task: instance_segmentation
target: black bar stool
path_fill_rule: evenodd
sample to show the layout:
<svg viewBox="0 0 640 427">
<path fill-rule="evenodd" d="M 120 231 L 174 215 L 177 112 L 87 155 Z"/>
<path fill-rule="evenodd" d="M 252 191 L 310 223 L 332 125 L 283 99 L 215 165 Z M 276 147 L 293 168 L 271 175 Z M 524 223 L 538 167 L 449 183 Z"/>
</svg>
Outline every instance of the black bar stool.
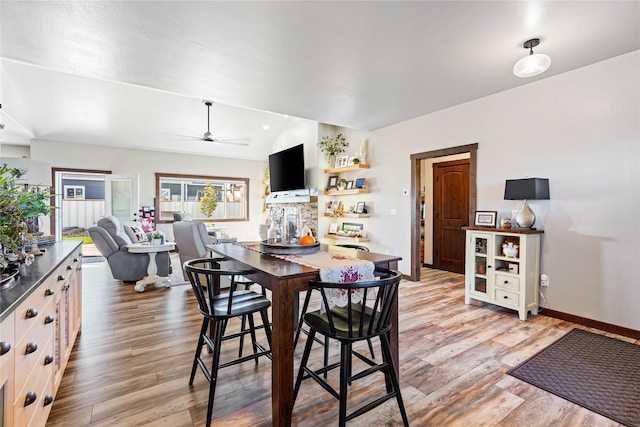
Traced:
<svg viewBox="0 0 640 427">
<path fill-rule="evenodd" d="M 251 360 L 258 362 L 258 358 L 264 356 L 271 358 L 271 330 L 268 318 L 268 309 L 272 303 L 263 295 L 250 290 L 236 290 L 235 277 L 249 274 L 253 272 L 248 266 L 233 260 L 223 257 L 216 258 L 198 258 L 184 262 L 184 269 L 190 281 L 198 303 L 199 311 L 204 315 L 190 376 L 189 385 L 193 384 L 198 365 L 210 384 L 206 423 L 207 427 L 211 424 L 215 393 L 219 369 Z M 242 356 L 230 361 L 220 364 L 220 358 L 222 342 L 231 339 L 243 337 L 249 333 L 252 340 L 253 354 Z M 228 320 L 233 317 L 248 318 L 249 329 L 241 328 L 240 332 L 225 335 Z M 267 349 L 257 341 L 253 313 L 260 313 L 268 344 Z M 228 293 L 216 295 L 215 291 L 219 286 L 219 280 L 221 276 L 231 276 L 231 288 Z M 201 356 L 204 345 L 213 353 L 210 370 Z M 213 337 L 209 337 L 208 331 L 211 324 Z"/>
<path fill-rule="evenodd" d="M 306 343 L 294 390 L 294 404 L 303 380 L 311 378 L 320 384 L 326 391 L 339 400 L 339 427 L 345 426 L 346 422 L 376 407 L 395 396 L 397 401 L 404 426 L 409 425 L 400 390 L 399 383 L 392 357 L 387 333 L 391 328 L 391 322 L 401 276 L 399 272 L 376 267 L 375 273 L 377 280 L 351 283 L 333 283 L 317 281 L 309 281 L 313 291 L 318 290 L 322 297 L 323 310 L 307 312 L 303 317 L 303 321 L 309 328 L 309 338 Z M 384 387 L 386 394 L 366 404 L 347 415 L 347 390 L 350 383 L 377 372 L 382 372 L 385 378 Z M 314 370 L 310 369 L 307 364 L 316 333 L 339 341 L 341 345 L 340 362 Z M 379 336 L 382 353 L 382 362 L 378 363 L 352 350 L 352 345 L 357 342 L 369 339 Z M 347 301 L 345 307 L 330 307 L 327 289 L 347 289 Z M 319 375 L 340 367 L 340 384 L 338 392 Z M 367 364 L 369 368 L 352 375 L 352 354 Z"/>
</svg>

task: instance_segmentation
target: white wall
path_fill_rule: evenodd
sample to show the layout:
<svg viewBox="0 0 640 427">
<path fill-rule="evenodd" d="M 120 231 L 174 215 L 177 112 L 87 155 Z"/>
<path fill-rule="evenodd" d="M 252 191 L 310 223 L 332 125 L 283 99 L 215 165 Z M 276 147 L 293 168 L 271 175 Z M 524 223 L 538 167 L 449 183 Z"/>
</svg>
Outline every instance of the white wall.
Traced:
<svg viewBox="0 0 640 427">
<path fill-rule="evenodd" d="M 640 97 L 640 50 L 487 97 L 375 131 L 368 140 L 373 174 L 377 177 L 377 189 L 367 196 L 376 203 L 376 216 L 370 220 L 380 249 L 402 256 L 401 270 L 408 274 L 410 267 L 410 197 L 402 196 L 401 190 L 411 186 L 410 154 L 479 142 L 477 170 L 477 210 L 498 210 L 500 219 L 519 207 L 520 202 L 503 200 L 504 183 L 506 179 L 530 177 L 550 178 L 551 200 L 530 202 L 538 218 L 536 225 L 545 231 L 542 248 L 541 272 L 550 275 L 550 287 L 543 292 L 551 309 L 634 329 L 640 330 L 640 278 L 638 272 L 640 261 Z M 398 216 L 389 216 L 390 208 L 397 208 Z"/>
</svg>

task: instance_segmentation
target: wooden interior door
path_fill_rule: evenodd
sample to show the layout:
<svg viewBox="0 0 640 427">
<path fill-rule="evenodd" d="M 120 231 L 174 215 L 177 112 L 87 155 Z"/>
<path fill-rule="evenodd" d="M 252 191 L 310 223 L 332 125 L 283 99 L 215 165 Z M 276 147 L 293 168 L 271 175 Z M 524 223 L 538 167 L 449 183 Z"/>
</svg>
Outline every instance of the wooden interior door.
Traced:
<svg viewBox="0 0 640 427">
<path fill-rule="evenodd" d="M 464 273 L 465 243 L 465 233 L 460 227 L 468 225 L 469 211 L 469 159 L 464 159 L 433 164 L 433 188 L 434 218 L 433 267 L 439 269 L 460 273 Z"/>
</svg>

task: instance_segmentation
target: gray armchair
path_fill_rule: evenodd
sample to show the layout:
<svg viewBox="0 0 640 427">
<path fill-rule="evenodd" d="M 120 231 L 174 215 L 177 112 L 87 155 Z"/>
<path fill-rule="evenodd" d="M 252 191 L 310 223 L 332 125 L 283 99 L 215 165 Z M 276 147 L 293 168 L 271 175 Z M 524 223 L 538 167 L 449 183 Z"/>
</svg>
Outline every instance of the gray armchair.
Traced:
<svg viewBox="0 0 640 427">
<path fill-rule="evenodd" d="M 206 245 L 216 243 L 216 240 L 209 235 L 204 223 L 200 221 L 191 221 L 184 220 L 180 221 L 174 221 L 173 228 L 174 239 L 178 250 L 181 265 L 192 259 L 204 257 L 208 256 L 210 250 L 206 248 Z M 189 280 L 183 268 L 182 267 L 184 280 Z"/>
<path fill-rule="evenodd" d="M 101 217 L 97 222 L 96 225 L 89 227 L 89 233 L 96 246 L 102 255 L 106 258 L 112 274 L 115 279 L 121 280 L 127 282 L 134 282 L 140 280 L 146 275 L 149 261 L 149 255 L 142 253 L 129 253 L 125 245 L 131 244 L 132 240 L 122 230 L 118 219 L 112 216 Z M 157 254 L 156 259 L 158 275 L 162 277 L 168 276 L 171 272 L 171 264 L 170 257 L 168 252 L 162 252 Z"/>
</svg>

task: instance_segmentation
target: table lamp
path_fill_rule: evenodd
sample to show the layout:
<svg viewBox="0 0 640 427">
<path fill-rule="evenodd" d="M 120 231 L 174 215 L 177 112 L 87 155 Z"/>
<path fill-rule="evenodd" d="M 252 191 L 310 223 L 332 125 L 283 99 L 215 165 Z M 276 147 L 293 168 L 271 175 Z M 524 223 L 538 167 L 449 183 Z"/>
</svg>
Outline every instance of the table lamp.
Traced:
<svg viewBox="0 0 640 427">
<path fill-rule="evenodd" d="M 519 227 L 524 228 L 531 229 L 535 222 L 535 214 L 528 205 L 527 200 L 546 200 L 550 199 L 549 194 L 549 180 L 544 178 L 524 178 L 526 179 L 506 180 L 504 196 L 504 200 L 524 200 L 524 203 L 516 215 L 516 222 Z"/>
</svg>

